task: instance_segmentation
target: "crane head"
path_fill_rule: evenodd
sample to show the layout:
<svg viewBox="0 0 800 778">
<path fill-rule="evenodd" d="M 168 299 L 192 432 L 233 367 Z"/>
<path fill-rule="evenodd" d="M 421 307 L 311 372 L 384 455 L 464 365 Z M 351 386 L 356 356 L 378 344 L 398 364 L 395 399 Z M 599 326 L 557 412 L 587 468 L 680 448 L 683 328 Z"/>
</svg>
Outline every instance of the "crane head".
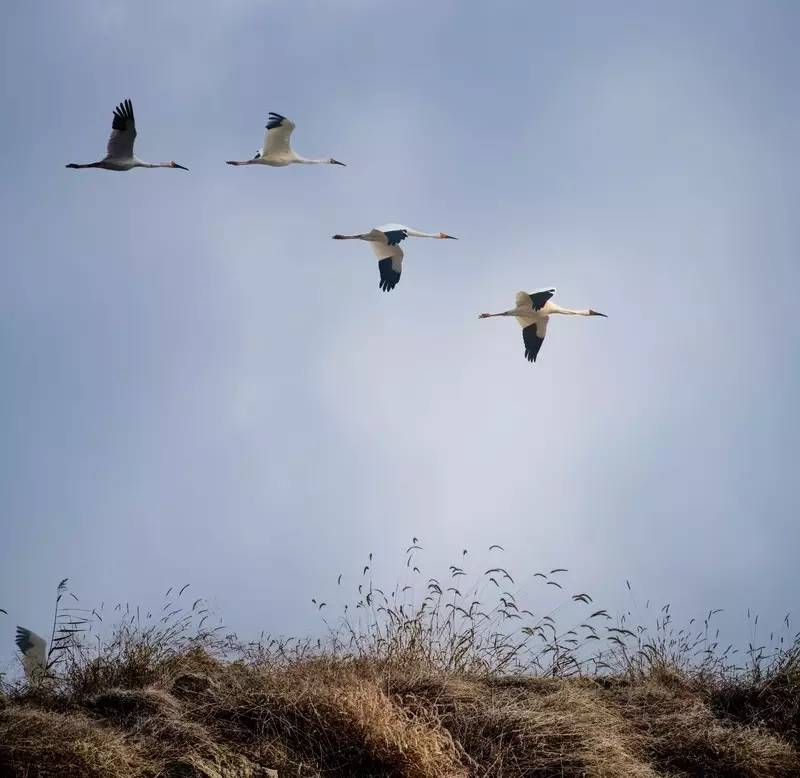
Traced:
<svg viewBox="0 0 800 778">
<path fill-rule="evenodd" d="M 442 232 L 440 232 L 437 237 L 440 239 L 457 239 L 456 237 Z"/>
<path fill-rule="evenodd" d="M 589 315 L 592 316 L 596 316 L 607 317 L 607 315 L 590 309 L 589 311 Z"/>
<path fill-rule="evenodd" d="M 346 166 L 346 164 L 336 160 L 332 158 L 328 159 L 329 164 L 335 165 Z"/>
<path fill-rule="evenodd" d="M 184 170 L 188 171 L 189 169 L 188 168 L 181 165 L 174 161 L 173 161 L 171 162 L 170 163 L 170 167 Z"/>
</svg>

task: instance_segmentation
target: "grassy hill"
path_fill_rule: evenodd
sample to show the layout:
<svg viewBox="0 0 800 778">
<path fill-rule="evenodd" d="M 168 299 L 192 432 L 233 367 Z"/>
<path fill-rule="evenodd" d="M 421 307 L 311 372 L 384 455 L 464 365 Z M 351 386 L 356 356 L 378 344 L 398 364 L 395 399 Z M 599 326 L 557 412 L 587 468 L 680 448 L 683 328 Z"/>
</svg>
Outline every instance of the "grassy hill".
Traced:
<svg viewBox="0 0 800 778">
<path fill-rule="evenodd" d="M 108 638 L 64 641 L 44 678 L 0 684 L 0 777 L 77 776 L 84 778 L 237 778 L 278 776 L 536 777 L 551 778 L 719 776 L 800 776 L 800 644 L 795 640 L 768 653 L 758 646 L 739 667 L 709 639 L 707 621 L 698 633 L 672 627 L 667 614 L 652 632 L 613 621 L 583 593 L 568 600 L 587 609 L 580 626 L 560 629 L 549 614 L 536 618 L 504 592 L 489 606 L 428 578 L 427 594 L 417 606 L 372 586 L 359 588 L 355 624 L 346 613 L 324 641 L 263 639 L 249 644 L 206 627 L 208 616 L 199 599 L 186 608 L 173 598 L 164 616 L 126 611 Z M 71 620 L 66 606 L 56 617 L 57 626 Z"/>
<path fill-rule="evenodd" d="M 616 676 L 555 679 L 443 671 L 412 661 L 319 658 L 284 662 L 220 661 L 197 649 L 152 663 L 137 654 L 75 674 L 64 687 L 30 689 L 0 702 L 0 774 L 7 776 L 74 776 L 111 778 L 133 776 L 266 776 L 272 767 L 282 776 L 404 776 L 420 778 L 451 776 L 754 776 L 800 776 L 799 710 L 800 672 L 792 666 L 759 681 L 729 681 L 662 672 L 635 678 Z"/>
</svg>

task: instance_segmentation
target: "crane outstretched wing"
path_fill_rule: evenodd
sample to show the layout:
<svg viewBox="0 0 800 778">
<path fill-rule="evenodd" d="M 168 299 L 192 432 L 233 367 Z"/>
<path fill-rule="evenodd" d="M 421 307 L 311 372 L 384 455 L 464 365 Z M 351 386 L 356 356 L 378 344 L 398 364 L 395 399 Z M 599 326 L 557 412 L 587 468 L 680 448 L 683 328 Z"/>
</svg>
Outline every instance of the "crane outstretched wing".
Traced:
<svg viewBox="0 0 800 778">
<path fill-rule="evenodd" d="M 546 288 L 548 289 L 538 290 L 532 293 L 518 292 L 516 296 L 516 302 L 518 306 L 523 307 L 531 306 L 533 310 L 537 311 L 541 309 L 546 302 L 555 294 L 556 288 Z"/>
<path fill-rule="evenodd" d="M 15 642 L 19 650 L 23 656 L 22 661 L 26 674 L 30 677 L 36 672 L 44 672 L 47 667 L 46 641 L 35 633 L 25 628 L 17 626 Z"/>
<path fill-rule="evenodd" d="M 290 138 L 295 125 L 291 120 L 277 113 L 270 112 L 267 121 L 262 154 L 264 156 L 270 155 L 279 156 L 290 153 Z"/>
<path fill-rule="evenodd" d="M 115 108 L 113 116 L 112 129 L 107 145 L 107 158 L 128 159 L 133 157 L 134 141 L 137 135 L 131 100 L 126 99 Z"/>
<path fill-rule="evenodd" d="M 403 253 L 402 249 L 397 245 L 390 246 L 378 244 L 373 244 L 376 254 L 383 257 L 378 261 L 379 275 L 380 273 L 379 287 L 384 291 L 391 291 L 399 282 L 402 269 Z"/>
<path fill-rule="evenodd" d="M 535 362 L 545 337 L 548 319 L 544 317 L 524 326 L 522 331 L 525 348 L 525 356 L 528 361 Z"/>
</svg>

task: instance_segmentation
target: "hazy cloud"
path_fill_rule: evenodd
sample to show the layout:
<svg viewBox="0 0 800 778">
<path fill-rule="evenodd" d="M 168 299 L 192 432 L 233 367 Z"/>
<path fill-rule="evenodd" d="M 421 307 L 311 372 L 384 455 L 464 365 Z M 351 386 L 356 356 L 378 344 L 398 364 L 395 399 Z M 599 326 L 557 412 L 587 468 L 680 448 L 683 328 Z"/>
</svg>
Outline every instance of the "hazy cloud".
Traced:
<svg viewBox="0 0 800 778">
<path fill-rule="evenodd" d="M 795 93 L 797 10 L 753 3 L 659 4 L 521 4 L 504 9 L 451 3 L 406 5 L 402 18 L 389 3 L 89 3 L 69 7 L 35 2 L 14 9 L 4 30 L 0 201 L 7 219 L 5 260 L 0 265 L 0 399 L 7 420 L 0 446 L 0 607 L 0 656 L 10 657 L 14 623 L 45 631 L 54 585 L 66 574 L 89 601 L 151 601 L 173 584 L 191 581 L 241 633 L 318 631 L 310 596 L 331 600 L 337 574 L 354 574 L 369 551 L 388 578 L 404 574 L 402 551 L 413 534 L 424 538 L 428 570 L 499 541 L 523 588 L 539 566 L 570 566 L 576 585 L 614 607 L 630 606 L 623 579 L 632 579 L 639 600 L 672 601 L 687 618 L 713 607 L 728 608 L 731 634 L 744 637 L 747 605 L 777 625 L 797 589 L 798 503 L 794 474 L 798 384 L 795 305 L 798 100 Z M 608 320 L 554 320 L 536 366 L 526 364 L 516 323 L 476 320 L 478 312 L 510 307 L 515 291 L 553 284 L 563 305 L 602 309 Z M 95 160 L 104 148 L 113 105 L 128 95 L 135 101 L 141 156 L 184 163 L 192 172 L 134 171 L 125 175 L 64 170 L 64 162 Z M 388 220 L 459 235 L 460 242 L 408 241 L 402 285 L 383 296 L 369 247 L 331 242 L 333 232 L 364 230 Z M 255 152 L 268 109 L 293 117 L 297 150 L 344 160 L 348 168 L 228 169 L 223 160 Z"/>
</svg>

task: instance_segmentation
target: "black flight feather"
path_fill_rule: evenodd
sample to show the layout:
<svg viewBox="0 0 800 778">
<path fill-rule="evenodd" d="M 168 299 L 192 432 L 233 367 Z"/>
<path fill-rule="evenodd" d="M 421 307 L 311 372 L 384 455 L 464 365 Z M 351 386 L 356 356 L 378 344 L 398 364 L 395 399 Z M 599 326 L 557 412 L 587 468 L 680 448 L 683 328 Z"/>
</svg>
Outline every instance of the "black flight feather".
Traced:
<svg viewBox="0 0 800 778">
<path fill-rule="evenodd" d="M 400 279 L 400 273 L 392 268 L 392 258 L 386 258 L 378 261 L 380 277 L 379 286 L 383 291 L 390 291 L 396 286 Z"/>
</svg>

